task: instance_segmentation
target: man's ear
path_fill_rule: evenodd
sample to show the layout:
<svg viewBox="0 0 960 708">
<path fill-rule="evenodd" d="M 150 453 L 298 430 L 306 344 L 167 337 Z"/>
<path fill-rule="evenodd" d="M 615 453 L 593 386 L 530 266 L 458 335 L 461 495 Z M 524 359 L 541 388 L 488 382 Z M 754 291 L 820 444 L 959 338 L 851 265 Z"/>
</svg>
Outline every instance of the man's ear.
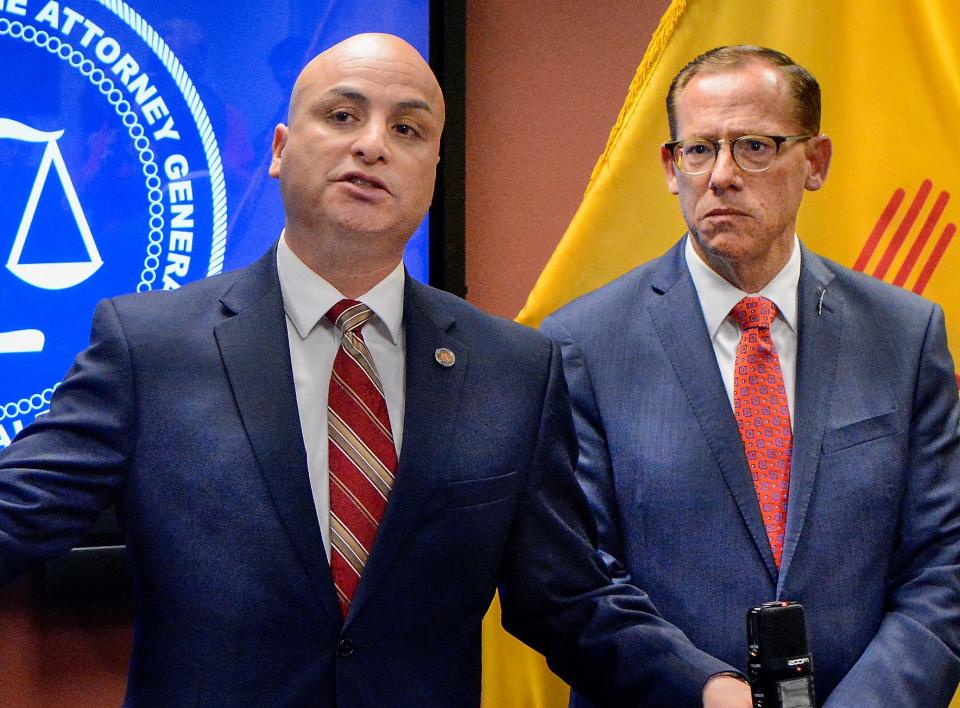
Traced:
<svg viewBox="0 0 960 708">
<path fill-rule="evenodd" d="M 660 158 L 665 174 L 667 185 L 670 192 L 675 195 L 678 194 L 678 189 L 676 171 L 676 166 L 674 162 L 672 152 L 662 145 L 660 148 Z"/>
<path fill-rule="evenodd" d="M 278 123 L 275 129 L 272 147 L 272 157 L 268 172 L 271 177 L 278 178 L 280 174 L 281 157 L 287 141 L 288 131 L 287 126 L 282 123 Z"/>
<path fill-rule="evenodd" d="M 822 187 L 827 177 L 832 157 L 832 141 L 827 135 L 818 135 L 808 141 L 806 148 L 806 157 L 808 164 L 808 175 L 804 186 L 806 190 L 815 191 Z"/>
</svg>

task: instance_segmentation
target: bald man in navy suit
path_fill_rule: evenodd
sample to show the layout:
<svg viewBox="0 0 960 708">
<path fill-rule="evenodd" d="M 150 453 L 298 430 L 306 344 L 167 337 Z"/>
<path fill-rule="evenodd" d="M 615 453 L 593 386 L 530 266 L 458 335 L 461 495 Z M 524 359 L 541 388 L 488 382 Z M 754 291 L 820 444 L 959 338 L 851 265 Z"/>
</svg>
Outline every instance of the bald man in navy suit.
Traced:
<svg viewBox="0 0 960 708">
<path fill-rule="evenodd" d="M 295 84 L 287 125 L 276 126 L 270 174 L 279 178 L 287 222 L 280 241 L 253 266 L 171 291 L 115 298 L 98 305 L 89 348 L 79 355 L 45 414 L 0 453 L 0 579 L 8 580 L 37 562 L 68 550 L 105 505 L 120 502 L 135 585 L 135 639 L 125 706 L 476 706 L 480 698 L 480 626 L 495 590 L 500 589 L 506 629 L 546 654 L 553 668 L 585 694 L 610 705 L 748 707 L 742 682 L 720 674 L 731 667 L 694 648 L 636 588 L 612 585 L 592 545 L 593 522 L 573 475 L 576 446 L 558 347 L 541 334 L 481 313 L 461 300 L 410 280 L 400 263 L 404 246 L 430 204 L 445 110 L 439 87 L 424 60 L 404 41 L 385 35 L 360 35 L 335 46 L 310 63 Z M 383 516 L 363 505 L 358 521 L 374 526 L 373 541 L 364 541 L 338 505 L 344 501 L 343 460 L 352 425 L 333 402 L 340 352 L 349 350 L 371 381 L 361 396 L 388 442 L 367 456 L 365 435 L 352 450 L 382 474 Z M 362 346 L 325 315 L 343 300 L 363 313 Z M 356 587 L 342 581 L 352 569 L 360 576 Z"/>
</svg>

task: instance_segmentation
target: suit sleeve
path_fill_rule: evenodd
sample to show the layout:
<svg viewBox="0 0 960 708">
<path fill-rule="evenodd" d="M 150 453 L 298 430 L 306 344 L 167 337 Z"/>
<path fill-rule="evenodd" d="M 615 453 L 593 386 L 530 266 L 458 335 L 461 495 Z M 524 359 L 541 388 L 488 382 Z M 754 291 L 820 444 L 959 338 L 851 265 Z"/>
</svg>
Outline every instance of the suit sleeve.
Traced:
<svg viewBox="0 0 960 708">
<path fill-rule="evenodd" d="M 121 481 L 124 465 L 131 454 L 134 407 L 130 357 L 113 304 L 103 301 L 96 308 L 89 347 L 81 353 L 53 395 L 49 412 L 37 418 L 6 448 L 0 451 L 0 583 L 8 582 L 34 564 L 70 550 L 106 505 L 113 501 Z"/>
<path fill-rule="evenodd" d="M 504 628 L 545 655 L 552 669 L 587 698 L 601 704 L 624 706 L 700 706 L 703 687 L 709 676 L 732 668 L 695 648 L 682 632 L 661 618 L 646 594 L 629 584 L 612 584 L 591 542 L 593 525 L 588 506 L 572 472 L 577 448 L 558 345 L 551 343 L 550 369 L 543 396 L 537 444 L 503 560 L 500 589 Z"/>
<path fill-rule="evenodd" d="M 579 450 L 576 468 L 577 479 L 586 496 L 597 526 L 597 541 L 600 554 L 608 573 L 615 582 L 632 582 L 623 561 L 623 549 L 617 499 L 609 450 L 590 375 L 580 347 L 560 321 L 555 318 L 549 318 L 542 323 L 542 331 L 560 344 L 565 377 L 569 392 Z"/>
<path fill-rule="evenodd" d="M 831 708 L 877 705 L 947 706 L 960 679 L 960 492 L 960 407 L 953 364 L 948 351 L 942 309 L 935 305 L 929 320 L 919 362 L 909 433 L 909 465 L 904 474 L 904 494 L 887 611 L 874 638 L 825 704 Z"/>
</svg>

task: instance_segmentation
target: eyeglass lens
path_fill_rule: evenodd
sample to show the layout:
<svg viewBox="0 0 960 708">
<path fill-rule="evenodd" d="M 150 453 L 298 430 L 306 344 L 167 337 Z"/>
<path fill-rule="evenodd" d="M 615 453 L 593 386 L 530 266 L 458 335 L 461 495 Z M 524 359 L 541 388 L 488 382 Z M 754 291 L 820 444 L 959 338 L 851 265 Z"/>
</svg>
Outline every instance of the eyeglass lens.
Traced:
<svg viewBox="0 0 960 708">
<path fill-rule="evenodd" d="M 732 143 L 733 158 L 741 169 L 752 171 L 761 171 L 770 167 L 776 157 L 777 146 L 775 141 L 764 136 L 741 136 Z M 704 140 L 689 140 L 676 147 L 675 156 L 678 166 L 682 171 L 694 174 L 704 173 L 711 168 L 717 157 L 717 147 L 714 143 Z"/>
</svg>

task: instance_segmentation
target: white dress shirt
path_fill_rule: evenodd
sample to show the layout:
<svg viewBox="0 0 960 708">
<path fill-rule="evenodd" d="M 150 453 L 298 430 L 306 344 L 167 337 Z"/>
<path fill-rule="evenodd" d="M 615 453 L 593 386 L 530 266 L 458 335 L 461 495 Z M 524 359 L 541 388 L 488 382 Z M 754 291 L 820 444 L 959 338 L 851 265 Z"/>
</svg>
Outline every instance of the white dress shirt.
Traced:
<svg viewBox="0 0 960 708">
<path fill-rule="evenodd" d="M 277 266 L 285 312 L 293 375 L 311 488 L 328 560 L 330 556 L 328 436 L 327 400 L 334 359 L 340 345 L 341 333 L 325 316 L 326 312 L 345 296 L 300 260 L 281 236 L 277 252 Z M 395 444 L 399 458 L 403 428 L 405 391 L 405 339 L 402 327 L 404 283 L 404 268 L 401 261 L 394 270 L 365 294 L 356 299 L 368 306 L 377 315 L 362 327 L 363 338 L 372 356 L 382 383 Z"/>
<path fill-rule="evenodd" d="M 746 293 L 730 283 L 709 267 L 694 249 L 688 233 L 685 246 L 685 260 L 693 281 L 730 403 L 733 408 L 734 368 L 737 348 L 741 335 L 739 325 L 730 315 L 730 311 L 744 296 L 761 296 L 767 298 L 776 305 L 778 313 L 771 327 L 771 336 L 780 361 L 787 396 L 791 422 L 793 427 L 797 353 L 797 339 L 798 287 L 801 265 L 801 256 L 798 239 L 795 235 L 791 256 L 786 265 L 770 282 L 757 293 Z"/>
</svg>

